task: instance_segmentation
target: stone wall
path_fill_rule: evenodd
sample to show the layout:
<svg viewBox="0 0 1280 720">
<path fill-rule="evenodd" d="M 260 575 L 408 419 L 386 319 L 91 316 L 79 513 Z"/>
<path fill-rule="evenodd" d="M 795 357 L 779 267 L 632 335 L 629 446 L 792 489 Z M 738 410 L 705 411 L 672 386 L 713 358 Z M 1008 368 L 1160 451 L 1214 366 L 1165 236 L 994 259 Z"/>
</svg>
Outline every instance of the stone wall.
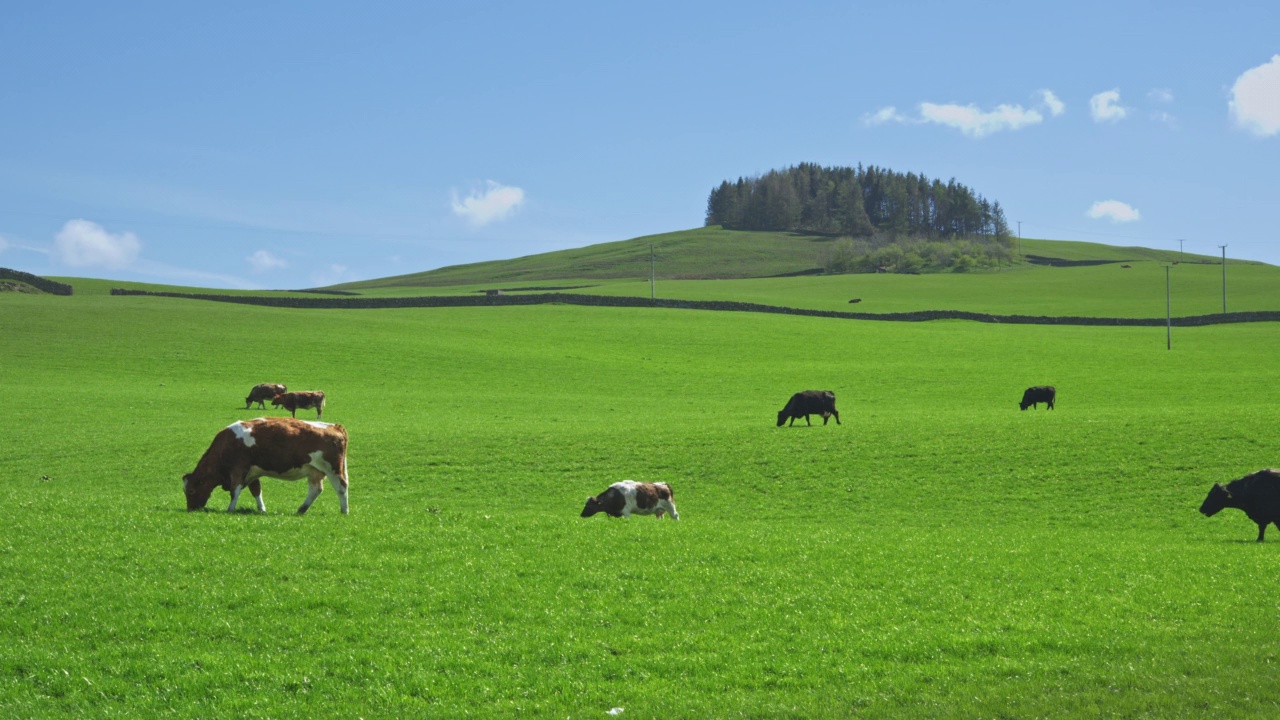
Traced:
<svg viewBox="0 0 1280 720">
<path fill-rule="evenodd" d="M 7 268 L 0 267 L 0 280 L 15 280 L 20 281 L 51 294 L 65 296 L 70 296 L 73 292 L 72 286 L 20 271 Z"/>
<path fill-rule="evenodd" d="M 467 296 L 430 296 L 383 298 L 308 298 L 216 295 L 112 289 L 112 295 L 144 295 L 303 309 L 367 309 L 390 308 L 511 306 L 555 303 L 607 307 L 639 307 L 784 314 L 804 316 L 876 321 L 918 322 L 937 320 L 966 320 L 988 323 L 1052 325 L 1121 326 L 1163 326 L 1167 322 L 1162 318 L 1120 318 L 1052 316 L 1000 315 L 949 310 L 937 310 L 901 313 L 862 313 L 818 310 L 725 301 L 700 301 L 553 293 L 521 295 Z M 1262 311 L 1172 318 L 1172 324 L 1181 327 L 1228 323 L 1280 321 L 1280 311 Z"/>
</svg>

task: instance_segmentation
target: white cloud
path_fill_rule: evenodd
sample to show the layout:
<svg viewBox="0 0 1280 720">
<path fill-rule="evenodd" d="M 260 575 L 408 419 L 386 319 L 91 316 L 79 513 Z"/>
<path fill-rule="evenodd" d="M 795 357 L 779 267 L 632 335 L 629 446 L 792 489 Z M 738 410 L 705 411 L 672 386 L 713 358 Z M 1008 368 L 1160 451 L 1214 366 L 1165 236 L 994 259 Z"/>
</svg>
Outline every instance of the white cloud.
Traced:
<svg viewBox="0 0 1280 720">
<path fill-rule="evenodd" d="M 288 263 L 282 259 L 265 250 L 259 250 L 246 258 L 246 261 L 251 265 L 254 271 L 259 273 L 266 272 L 273 269 L 287 267 Z"/>
<path fill-rule="evenodd" d="M 454 213 L 477 227 L 506 218 L 524 203 L 525 191 L 518 187 L 508 186 L 489 180 L 484 191 L 475 190 L 465 198 L 459 200 L 456 191 L 452 193 L 451 205 Z"/>
<path fill-rule="evenodd" d="M 0 235 L 0 253 L 2 253 L 8 249 L 11 245 L 4 236 Z"/>
<path fill-rule="evenodd" d="M 1280 55 L 1275 55 L 1269 62 L 1246 71 L 1237 78 L 1232 88 L 1229 111 L 1236 124 L 1255 135 L 1263 137 L 1280 134 Z"/>
<path fill-rule="evenodd" d="M 1167 104 L 1172 102 L 1174 99 L 1174 94 L 1168 89 L 1160 88 L 1156 88 L 1149 91 L 1147 95 L 1148 99 L 1154 102 Z"/>
<path fill-rule="evenodd" d="M 1120 94 L 1118 88 L 1093 95 L 1090 100 L 1090 109 L 1091 115 L 1095 122 L 1117 122 L 1127 116 L 1128 110 L 1119 104 Z"/>
<path fill-rule="evenodd" d="M 114 269 L 125 268 L 136 260 L 141 249 L 141 241 L 131 232 L 111 233 L 96 223 L 81 219 L 67 221 L 55 238 L 54 255 L 65 264 L 77 267 L 86 266 L 98 266 Z"/>
<path fill-rule="evenodd" d="M 1096 201 L 1087 212 L 1087 216 L 1094 219 L 1108 218 L 1113 222 L 1130 222 L 1140 220 L 1141 216 L 1138 210 L 1126 203 L 1116 200 Z"/>
<path fill-rule="evenodd" d="M 875 126 L 885 124 L 890 122 L 905 123 L 910 122 L 910 119 L 899 113 L 895 106 L 887 106 L 871 114 L 864 116 L 863 121 L 864 125 L 869 126 Z"/>
<path fill-rule="evenodd" d="M 1041 102 L 1049 111 L 1052 116 L 1056 117 L 1062 115 L 1065 111 L 1065 105 L 1051 90 L 1043 89 L 1036 92 L 1040 95 Z"/>
<path fill-rule="evenodd" d="M 1025 109 L 1018 105 L 1001 104 L 992 111 L 986 113 L 973 104 L 963 106 L 955 104 L 941 105 L 927 102 L 920 105 L 921 116 L 924 121 L 957 128 L 965 134 L 975 138 L 1006 130 L 1015 130 L 1042 122 L 1043 116 L 1034 109 Z"/>
</svg>

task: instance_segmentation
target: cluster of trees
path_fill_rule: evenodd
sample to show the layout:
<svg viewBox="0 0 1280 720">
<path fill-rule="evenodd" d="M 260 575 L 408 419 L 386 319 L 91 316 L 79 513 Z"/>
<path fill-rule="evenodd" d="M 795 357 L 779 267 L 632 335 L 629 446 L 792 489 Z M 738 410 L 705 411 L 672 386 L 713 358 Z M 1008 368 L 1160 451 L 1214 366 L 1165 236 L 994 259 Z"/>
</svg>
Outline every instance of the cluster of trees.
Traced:
<svg viewBox="0 0 1280 720">
<path fill-rule="evenodd" d="M 834 258 L 833 271 L 913 266 L 907 272 L 944 268 L 967 269 L 966 264 L 991 265 L 1012 257 L 1009 227 L 999 202 L 991 202 L 954 179 L 944 182 L 913 173 L 898 173 L 881 167 L 827 167 L 804 163 L 760 176 L 723 182 L 711 191 L 707 204 L 706 224 L 741 230 L 784 231 L 846 236 L 854 241 L 833 249 L 832 256 L 860 251 L 861 257 L 883 252 L 885 262 Z M 899 250 L 916 254 L 917 259 L 898 259 Z M 961 242 L 968 243 L 960 252 L 955 245 Z M 887 250 L 886 245 L 911 245 Z"/>
<path fill-rule="evenodd" d="M 841 238 L 833 243 L 818 260 L 827 273 L 867 272 L 916 273 L 945 271 L 966 272 L 1013 264 L 1013 251 L 1008 246 L 988 239 L 928 240 L 909 239 L 903 240 Z"/>
</svg>

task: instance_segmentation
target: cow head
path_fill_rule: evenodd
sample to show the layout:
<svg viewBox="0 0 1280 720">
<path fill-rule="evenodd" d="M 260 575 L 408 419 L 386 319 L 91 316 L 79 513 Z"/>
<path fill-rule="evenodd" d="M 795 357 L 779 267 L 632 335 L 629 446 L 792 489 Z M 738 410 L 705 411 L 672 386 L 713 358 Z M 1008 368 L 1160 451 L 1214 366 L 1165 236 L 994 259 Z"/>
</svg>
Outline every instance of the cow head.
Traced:
<svg viewBox="0 0 1280 720">
<path fill-rule="evenodd" d="M 272 397 L 271 401 L 272 407 L 278 407 L 285 403 L 284 402 L 283 397 L 284 393 L 277 393 Z"/>
<path fill-rule="evenodd" d="M 605 510 L 600 501 L 595 497 L 588 497 L 586 500 L 586 504 L 581 514 L 581 517 L 590 517 Z"/>
<path fill-rule="evenodd" d="M 1231 492 L 1224 486 L 1220 483 L 1215 483 L 1209 492 L 1198 511 L 1207 516 L 1212 516 L 1227 506 L 1233 499 Z"/>
<path fill-rule="evenodd" d="M 777 426 L 779 427 L 783 426 L 786 422 L 788 415 L 786 409 L 785 409 L 778 412 L 777 419 Z"/>
<path fill-rule="evenodd" d="M 183 487 L 187 502 L 187 509 L 191 511 L 203 509 L 207 503 L 216 483 L 202 482 L 192 473 L 183 476 Z"/>
<path fill-rule="evenodd" d="M 1020 410 L 1024 411 L 1032 404 L 1028 402 L 1024 400 L 1024 401 L 1020 402 L 1019 404 Z"/>
</svg>

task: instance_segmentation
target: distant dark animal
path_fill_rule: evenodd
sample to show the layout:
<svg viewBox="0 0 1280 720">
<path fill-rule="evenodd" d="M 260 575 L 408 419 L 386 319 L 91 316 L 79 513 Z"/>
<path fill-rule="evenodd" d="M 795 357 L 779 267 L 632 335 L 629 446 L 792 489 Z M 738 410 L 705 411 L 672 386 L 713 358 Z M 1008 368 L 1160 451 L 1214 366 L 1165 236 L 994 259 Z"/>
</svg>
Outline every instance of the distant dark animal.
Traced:
<svg viewBox="0 0 1280 720">
<path fill-rule="evenodd" d="M 1038 408 L 1037 404 L 1042 402 L 1047 404 L 1047 409 L 1051 410 L 1055 408 L 1056 389 L 1052 386 L 1034 386 L 1026 389 L 1020 404 L 1020 409 L 1025 411 L 1029 407 Z"/>
<path fill-rule="evenodd" d="M 317 419 L 321 418 L 325 402 L 325 394 L 321 391 L 309 391 L 305 392 L 290 392 L 278 394 L 272 398 L 272 407 L 283 407 L 291 412 L 292 416 L 296 418 L 296 410 L 301 409 L 315 409 L 317 413 Z"/>
<path fill-rule="evenodd" d="M 287 392 L 287 385 L 279 384 L 262 383 L 254 386 L 246 399 L 246 405 L 245 409 L 249 409 L 252 403 L 257 402 L 261 409 L 265 409 L 265 401 L 273 398 L 277 395 Z"/>
<path fill-rule="evenodd" d="M 848 301 L 848 304 L 856 304 L 862 302 L 861 298 L 853 298 Z"/>
<path fill-rule="evenodd" d="M 342 514 L 348 513 L 348 480 L 346 459 L 347 433 L 341 425 L 284 418 L 261 418 L 233 423 L 217 434 L 192 473 L 185 475 L 183 479 L 188 511 L 205 508 L 213 489 L 220 487 L 232 494 L 228 512 L 235 510 L 240 493 L 247 486 L 256 500 L 259 512 L 266 512 L 262 498 L 260 478 L 264 476 L 288 480 L 308 479 L 309 491 L 306 499 L 297 512 L 304 515 L 323 489 L 323 481 L 327 478 L 339 497 Z"/>
<path fill-rule="evenodd" d="M 794 420 L 803 417 L 810 426 L 809 415 L 822 415 L 824 426 L 828 423 L 829 418 L 833 416 L 840 425 L 839 414 L 835 407 L 835 394 L 831 391 L 807 390 L 793 395 L 783 409 L 778 412 L 777 419 L 777 426 L 781 427 L 790 418 L 790 425 L 794 425 Z"/>
<path fill-rule="evenodd" d="M 1215 483 L 1199 509 L 1204 516 L 1212 516 L 1224 508 L 1241 509 L 1258 527 L 1257 543 L 1263 542 L 1267 524 L 1275 524 L 1280 528 L 1280 470 L 1264 469 L 1225 484 Z"/>
<path fill-rule="evenodd" d="M 644 515 L 654 514 L 659 520 L 664 514 L 669 512 L 673 520 L 678 520 L 679 516 L 673 501 L 673 493 L 667 483 L 642 483 L 629 480 L 614 483 L 598 496 L 588 498 L 580 517 L 589 517 L 602 511 L 613 517 L 630 517 L 632 513 Z"/>
<path fill-rule="evenodd" d="M 1121 268 L 1128 269 L 1132 267 L 1131 265 L 1127 264 L 1122 264 Z"/>
</svg>

